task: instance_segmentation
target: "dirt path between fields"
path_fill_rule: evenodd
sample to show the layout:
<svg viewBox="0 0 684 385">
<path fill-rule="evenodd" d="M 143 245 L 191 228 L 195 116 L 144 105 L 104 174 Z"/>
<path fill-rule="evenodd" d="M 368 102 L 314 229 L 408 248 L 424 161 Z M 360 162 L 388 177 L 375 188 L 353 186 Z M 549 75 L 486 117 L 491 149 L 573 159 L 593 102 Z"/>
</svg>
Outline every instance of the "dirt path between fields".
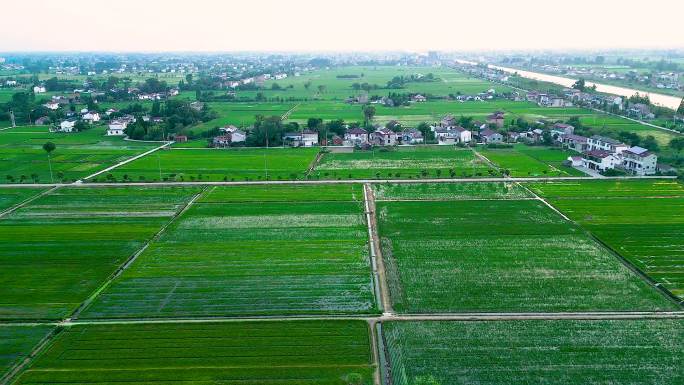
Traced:
<svg viewBox="0 0 684 385">
<path fill-rule="evenodd" d="M 306 174 L 307 178 L 314 170 L 316 166 L 317 166 L 324 155 L 324 153 L 319 151 L 307 170 Z"/>
<path fill-rule="evenodd" d="M 365 211 L 368 227 L 371 256 L 375 279 L 378 285 L 379 298 L 384 314 L 389 315 L 394 314 L 390 296 L 388 284 L 386 276 L 386 271 L 382 254 L 380 240 L 378 235 L 376 209 L 374 194 L 373 190 L 370 184 L 364 184 L 364 193 Z"/>
<path fill-rule="evenodd" d="M 8 208 L 0 213 L 0 218 L 2 218 L 21 208 L 42 197 L 58 189 L 61 186 L 55 186 L 51 188 L 36 194 L 15 205 Z"/>
<path fill-rule="evenodd" d="M 153 149 L 147 151 L 118 163 L 108 167 L 95 173 L 80 179 L 73 184 L 82 184 L 83 182 L 93 178 L 97 176 L 110 171 L 121 166 L 134 161 L 138 159 L 153 153 L 157 151 L 167 147 L 175 142 L 165 142 L 164 144 Z"/>
</svg>

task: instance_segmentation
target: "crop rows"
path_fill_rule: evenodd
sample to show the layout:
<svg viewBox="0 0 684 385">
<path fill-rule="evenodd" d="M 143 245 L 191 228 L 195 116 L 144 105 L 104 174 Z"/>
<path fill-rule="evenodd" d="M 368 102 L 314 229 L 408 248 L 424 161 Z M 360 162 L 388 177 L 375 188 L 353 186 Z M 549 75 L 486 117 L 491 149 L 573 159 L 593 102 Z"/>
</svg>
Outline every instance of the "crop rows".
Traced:
<svg viewBox="0 0 684 385">
<path fill-rule="evenodd" d="M 684 350 L 684 322 L 680 320 L 605 320 L 599 321 L 536 320 L 530 321 L 450 322 L 397 322 L 383 323 L 383 330 L 390 356 L 393 384 L 398 385 L 421 384 L 455 385 L 460 384 L 482 384 L 497 385 L 545 383 L 550 385 L 619 384 L 646 385 L 657 384 L 678 384 L 684 382 L 681 360 Z"/>
<path fill-rule="evenodd" d="M 524 199 L 533 198 L 532 194 L 518 184 L 509 182 L 473 183 L 460 183 L 393 183 L 378 184 L 374 185 L 375 196 L 376 201 L 411 200 L 463 200 L 508 199 Z"/>
<path fill-rule="evenodd" d="M 372 369 L 368 327 L 364 321 L 287 321 L 277 322 L 264 321 L 258 322 L 147 324 L 95 325 L 75 325 L 61 332 L 48 350 L 26 371 L 19 377 L 17 384 L 67 383 L 72 384 L 113 384 L 117 383 L 154 384 L 188 383 L 199 384 L 237 383 L 246 384 L 346 384 L 351 383 L 370 384 Z"/>
<path fill-rule="evenodd" d="M 0 263 L 3 267 L 3 283 L 0 287 L 0 319 L 60 319 L 73 310 L 125 260 L 143 245 L 197 190 L 193 188 L 95 188 L 62 188 L 38 199 L 0 220 Z"/>
<path fill-rule="evenodd" d="M 173 224 L 111 285 L 82 316 L 97 318 L 315 314 L 373 313 L 376 308 L 373 292 L 362 203 L 353 201 L 360 198 L 359 187 L 343 186 L 332 188 L 325 186 L 310 186 L 302 201 L 278 202 L 282 197 L 293 192 L 282 188 L 264 189 L 260 186 L 216 188 L 198 201 Z M 346 197 L 347 201 L 326 202 L 306 201 L 306 196 L 315 196 L 318 188 L 325 199 Z M 248 201 L 251 192 L 261 197 L 261 202 Z"/>
<path fill-rule="evenodd" d="M 284 180 L 302 179 L 319 150 L 312 148 L 302 149 L 276 148 L 274 149 L 192 149 L 159 151 L 122 166 L 112 171 L 114 179 L 120 181 L 231 181 Z"/>
<path fill-rule="evenodd" d="M 451 202 L 443 201 L 378 202 L 377 211 L 383 254 L 387 268 L 390 291 L 395 310 L 412 313 L 447 312 L 537 312 L 610 310 L 615 311 L 672 309 L 674 305 L 625 267 L 612 255 L 580 230 L 537 200 L 473 200 Z"/>
</svg>

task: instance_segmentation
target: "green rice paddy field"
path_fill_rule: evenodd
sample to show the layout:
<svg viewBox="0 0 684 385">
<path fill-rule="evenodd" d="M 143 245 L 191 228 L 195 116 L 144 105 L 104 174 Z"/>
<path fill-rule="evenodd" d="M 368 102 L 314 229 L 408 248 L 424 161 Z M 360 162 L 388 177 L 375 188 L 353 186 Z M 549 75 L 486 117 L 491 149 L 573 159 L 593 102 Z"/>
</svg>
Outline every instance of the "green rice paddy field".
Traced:
<svg viewBox="0 0 684 385">
<path fill-rule="evenodd" d="M 594 181 L 572 184 L 531 184 L 532 188 L 548 199 L 550 203 L 588 230 L 677 297 L 684 300 L 684 238 L 684 189 L 681 183 L 674 181 L 640 181 L 635 183 Z"/>
<path fill-rule="evenodd" d="M 684 322 L 680 320 L 534 320 L 528 321 L 428 322 L 398 322 L 382 323 L 390 360 L 393 385 L 424 384 L 455 385 L 477 384 L 500 385 L 523 384 L 573 385 L 596 384 L 629 384 L 636 385 L 675 384 L 684 382 L 684 373 L 681 366 L 681 358 L 684 353 Z"/>
<path fill-rule="evenodd" d="M 419 186 L 414 197 L 426 199 L 436 196 L 439 200 L 377 201 L 378 226 L 394 310 L 410 313 L 451 312 L 537 312 L 610 310 L 615 311 L 676 309 L 675 305 L 621 264 L 619 260 L 572 223 L 567 221 L 538 200 L 520 200 L 521 193 L 496 194 L 494 200 L 482 200 L 493 195 L 488 190 L 480 197 L 480 189 L 473 188 L 472 195 L 476 200 L 468 200 L 464 191 L 456 191 L 452 201 L 442 190 L 435 194 Z M 399 187 L 399 197 L 406 197 L 415 184 Z M 386 188 L 381 188 L 381 197 L 391 200 L 395 196 Z M 508 195 L 515 199 L 501 200 Z"/>
<path fill-rule="evenodd" d="M 8 324 L 6 325 L 0 325 L 0 379 L 2 379 L 4 373 L 23 359 L 27 357 L 35 345 L 49 333 L 54 328 L 50 325 L 25 326 Z"/>
<path fill-rule="evenodd" d="M 0 183 L 39 182 L 45 183 L 77 180 L 100 170 L 153 148 L 156 144 L 125 141 L 123 139 L 104 136 L 104 127 L 97 127 L 85 132 L 72 134 L 56 133 L 50 133 L 45 125 L 35 127 L 21 127 L 0 131 Z M 49 141 L 56 144 L 56 149 L 51 153 L 49 162 L 47 154 L 42 148 L 43 144 Z M 50 172 L 50 164 L 52 168 L 52 179 Z"/>
<path fill-rule="evenodd" d="M 86 384 L 106 384 L 129 383 L 154 385 L 175 383 L 210 384 L 272 384 L 276 385 L 297 384 L 343 385 L 351 383 L 371 385 L 373 369 L 368 326 L 365 321 L 307 321 L 253 322 L 102 325 L 78 325 L 67 328 L 58 335 L 48 350 L 35 361 L 33 365 L 19 377 L 16 383 L 24 385 L 53 383 Z"/>
<path fill-rule="evenodd" d="M 303 179 L 308 169 L 313 162 L 319 150 L 315 148 L 303 148 L 299 149 L 287 148 L 251 149 L 177 149 L 159 151 L 141 158 L 115 169 L 111 173 L 116 180 L 149 181 L 169 180 L 174 181 L 227 181 L 288 180 Z"/>
<path fill-rule="evenodd" d="M 197 190 L 193 188 L 134 188 L 60 188 L 40 198 L 0 219 L 0 264 L 2 268 L 2 284 L 0 288 L 0 320 L 54 320 L 61 319 L 74 310 L 120 265 L 158 231 Z"/>
<path fill-rule="evenodd" d="M 390 179 L 408 179 L 489 176 L 496 176 L 495 169 L 476 156 L 474 152 L 468 149 L 462 149 L 451 146 L 428 146 L 424 147 L 400 147 L 390 151 L 382 150 L 356 151 L 352 153 L 325 153 L 315 168 L 312 175 L 322 179 L 371 179 L 375 178 Z"/>
<path fill-rule="evenodd" d="M 45 189 L 37 188 L 2 188 L 0 191 L 0 211 L 8 209 L 15 205 L 19 204 L 24 201 L 46 190 Z"/>
<path fill-rule="evenodd" d="M 155 241 L 82 315 L 87 318 L 222 316 L 374 313 L 376 309 L 367 243 L 367 227 L 363 216 L 361 185 L 336 185 L 293 188 L 250 186 L 215 187 L 208 191 Z"/>
</svg>

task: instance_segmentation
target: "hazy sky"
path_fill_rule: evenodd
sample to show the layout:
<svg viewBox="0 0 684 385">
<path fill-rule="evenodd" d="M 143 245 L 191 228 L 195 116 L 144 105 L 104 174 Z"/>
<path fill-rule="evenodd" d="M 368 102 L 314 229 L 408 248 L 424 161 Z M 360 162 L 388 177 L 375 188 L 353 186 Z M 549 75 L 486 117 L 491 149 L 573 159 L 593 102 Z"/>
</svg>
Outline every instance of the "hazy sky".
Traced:
<svg viewBox="0 0 684 385">
<path fill-rule="evenodd" d="M 684 46 L 684 0 L 652 0 L 639 2 L 628 0 L 453 0 L 449 1 L 431 0 L 408 1 L 400 0 L 241 0 L 237 1 L 201 0 L 2 0 L 2 26 L 0 51 L 165 51 L 302 50 L 313 51 L 430 50 L 482 50 L 590 48 L 637 48 L 646 47 L 669 48 Z"/>
</svg>

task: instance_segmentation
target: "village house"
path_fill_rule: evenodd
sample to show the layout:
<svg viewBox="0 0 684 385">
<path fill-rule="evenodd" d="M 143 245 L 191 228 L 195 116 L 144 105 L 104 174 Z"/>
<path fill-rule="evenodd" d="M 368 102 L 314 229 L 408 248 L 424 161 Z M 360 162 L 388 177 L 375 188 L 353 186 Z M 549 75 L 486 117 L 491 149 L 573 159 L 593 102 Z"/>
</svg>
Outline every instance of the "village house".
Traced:
<svg viewBox="0 0 684 385">
<path fill-rule="evenodd" d="M 310 130 L 303 130 L 299 132 L 293 132 L 287 133 L 283 135 L 283 141 L 291 146 L 296 147 L 311 147 L 315 145 L 318 145 L 319 141 L 318 132 Z"/>
<path fill-rule="evenodd" d="M 109 116 L 114 113 L 118 113 L 119 111 L 118 109 L 110 108 L 107 110 L 106 111 L 106 115 Z"/>
<path fill-rule="evenodd" d="M 82 115 L 82 119 L 87 122 L 92 123 L 98 122 L 102 119 L 101 118 L 99 113 L 94 111 L 89 111 Z"/>
<path fill-rule="evenodd" d="M 634 146 L 621 152 L 622 162 L 621 167 L 631 174 L 643 176 L 644 175 L 651 175 L 656 173 L 657 157 L 655 154 L 644 148 Z"/>
<path fill-rule="evenodd" d="M 499 133 L 490 129 L 486 129 L 482 130 L 479 135 L 481 142 L 488 144 L 493 143 L 499 143 L 503 142 L 503 136 Z"/>
<path fill-rule="evenodd" d="M 35 120 L 35 125 L 46 125 L 50 123 L 50 118 L 46 116 L 44 116 Z"/>
<path fill-rule="evenodd" d="M 651 112 L 649 106 L 641 103 L 637 103 L 630 106 L 629 110 L 627 111 L 629 116 L 638 119 L 654 119 L 655 115 Z"/>
<path fill-rule="evenodd" d="M 424 96 L 420 94 L 417 94 L 413 96 L 412 95 L 411 100 L 414 102 L 426 102 L 427 100 L 428 99 Z"/>
<path fill-rule="evenodd" d="M 505 136 L 506 136 L 508 142 L 513 143 L 517 142 L 521 138 L 521 134 L 517 132 L 511 131 L 512 132 L 507 132 Z"/>
<path fill-rule="evenodd" d="M 439 145 L 452 145 L 460 143 L 466 144 L 472 141 L 472 133 L 471 131 L 459 126 L 451 126 L 444 128 L 435 128 L 434 133 Z"/>
<path fill-rule="evenodd" d="M 232 139 L 230 134 L 225 134 L 227 135 L 222 135 L 214 137 L 212 140 L 212 147 L 217 148 L 223 148 L 230 147 L 232 142 Z"/>
<path fill-rule="evenodd" d="M 6 80 L 5 82 L 5 86 L 10 87 L 15 87 L 17 85 L 17 81 L 15 80 Z"/>
<path fill-rule="evenodd" d="M 582 160 L 582 167 L 592 170 L 602 172 L 614 168 L 621 163 L 620 159 L 613 153 L 609 151 L 600 149 L 594 149 L 586 151 L 583 155 Z"/>
<path fill-rule="evenodd" d="M 569 156 L 567 160 L 567 165 L 571 166 L 572 167 L 582 167 L 583 165 L 583 160 L 582 156 L 576 155 L 574 156 Z"/>
<path fill-rule="evenodd" d="M 562 136 L 562 146 L 580 153 L 587 151 L 589 148 L 588 142 L 588 138 L 583 136 L 572 134 L 567 134 Z"/>
<path fill-rule="evenodd" d="M 402 144 L 416 144 L 423 143 L 424 140 L 422 132 L 414 128 L 407 128 L 402 131 L 401 136 L 401 140 Z"/>
<path fill-rule="evenodd" d="M 497 111 L 492 114 L 488 116 L 487 115 L 486 123 L 494 125 L 498 128 L 502 128 L 504 125 L 504 113 L 500 111 Z"/>
<path fill-rule="evenodd" d="M 40 85 L 38 86 L 34 86 L 33 89 L 34 94 L 45 93 L 46 93 L 46 89 L 45 86 Z"/>
<path fill-rule="evenodd" d="M 590 137 L 587 142 L 589 150 L 604 150 L 619 155 L 624 150 L 629 148 L 629 146 L 614 139 L 600 136 L 599 135 L 595 135 Z"/>
<path fill-rule="evenodd" d="M 46 108 L 50 110 L 55 110 L 59 109 L 60 104 L 55 101 L 52 100 L 42 105 Z"/>
<path fill-rule="evenodd" d="M 371 134 L 370 141 L 372 144 L 386 146 L 392 146 L 397 144 L 397 140 L 398 138 L 397 134 L 393 131 L 387 128 L 380 128 Z"/>
<path fill-rule="evenodd" d="M 56 131 L 60 132 L 69 133 L 73 132 L 75 127 L 76 119 L 68 119 L 62 121 L 59 126 L 58 126 Z"/>
<path fill-rule="evenodd" d="M 188 137 L 185 135 L 175 135 L 173 141 L 181 143 L 186 142 L 188 141 Z"/>
<path fill-rule="evenodd" d="M 553 139 L 558 142 L 562 143 L 563 139 L 562 140 L 563 136 L 568 135 L 574 134 L 574 126 L 563 123 L 556 123 L 551 127 L 550 133 Z"/>
<path fill-rule="evenodd" d="M 230 134 L 232 143 L 238 143 L 245 142 L 246 138 L 246 133 L 235 126 L 233 125 L 230 125 L 219 128 L 220 131 Z"/>
<path fill-rule="evenodd" d="M 368 133 L 365 129 L 359 128 L 351 128 L 346 131 L 344 135 L 344 141 L 350 145 L 360 145 L 365 144 L 369 142 L 369 137 Z"/>
<path fill-rule="evenodd" d="M 121 136 L 125 135 L 125 131 L 129 123 L 133 123 L 137 120 L 133 116 L 127 115 L 126 116 L 110 121 L 106 134 L 108 136 Z"/>
</svg>

